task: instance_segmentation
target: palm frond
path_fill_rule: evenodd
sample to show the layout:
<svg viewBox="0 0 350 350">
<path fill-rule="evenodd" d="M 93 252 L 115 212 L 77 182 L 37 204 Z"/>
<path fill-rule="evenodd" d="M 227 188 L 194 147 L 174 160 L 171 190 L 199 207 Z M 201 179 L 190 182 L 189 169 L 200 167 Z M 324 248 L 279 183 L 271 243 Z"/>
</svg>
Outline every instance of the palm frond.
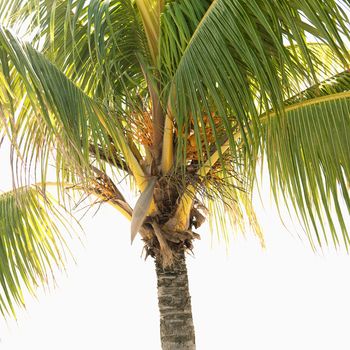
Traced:
<svg viewBox="0 0 350 350">
<path fill-rule="evenodd" d="M 336 248 L 342 242 L 348 250 L 350 239 L 345 218 L 349 216 L 350 210 L 350 198 L 349 194 L 350 170 L 350 91 L 345 91 L 319 97 L 292 104 L 286 108 L 286 118 L 282 121 L 275 117 L 265 118 L 262 153 L 266 156 L 269 171 L 272 190 L 276 201 L 283 196 L 286 204 L 291 203 L 301 220 L 305 224 L 311 243 L 315 242 L 321 246 L 328 242 L 330 237 Z M 350 89 L 349 83 L 346 89 Z"/>
<path fill-rule="evenodd" d="M 318 2 L 314 1 L 275 2 L 270 0 L 260 1 L 242 1 L 216 0 L 209 4 L 189 1 L 169 3 L 166 7 L 162 19 L 162 42 L 166 49 L 163 62 L 164 80 L 171 80 L 167 91 L 177 127 L 177 157 L 179 165 L 185 163 L 189 137 L 193 134 L 200 163 L 210 157 L 212 147 L 220 151 L 221 139 L 229 139 L 231 153 L 236 156 L 236 144 L 232 135 L 237 131 L 241 133 L 243 142 L 249 144 L 248 139 L 255 135 L 259 138 L 260 129 L 259 115 L 268 109 L 282 110 L 284 100 L 295 94 L 304 87 L 313 85 L 321 77 L 328 76 L 330 72 L 320 59 L 317 46 L 307 45 L 310 40 L 324 43 L 340 66 L 347 65 L 349 55 L 344 42 L 348 35 L 349 24 L 337 1 Z M 211 129 L 212 138 L 205 137 L 207 126 Z M 257 149 L 250 156 L 255 157 Z"/>
<path fill-rule="evenodd" d="M 105 102 L 113 100 L 116 104 L 120 98 L 128 95 L 128 91 L 136 88 L 143 78 L 140 59 L 148 63 L 150 59 L 150 55 L 145 34 L 143 30 L 142 22 L 137 10 L 131 1 L 104 1 L 92 0 L 60 1 L 28 0 L 19 10 L 14 13 L 15 23 L 26 23 L 28 28 L 31 33 L 37 33 L 31 41 L 33 45 L 37 44 L 41 51 L 46 55 L 71 79 L 84 91 Z M 27 17 L 31 18 L 30 24 L 25 22 Z"/>
<path fill-rule="evenodd" d="M 100 106 L 81 90 L 40 53 L 28 44 L 21 43 L 8 30 L 0 29 L 0 51 L 1 55 L 0 66 L 3 78 L 7 83 L 8 88 L 2 93 L 2 107 L 8 127 L 9 136 L 18 147 L 24 160 L 27 164 L 40 162 L 42 182 L 45 182 L 49 156 L 54 152 L 58 179 L 68 180 L 72 182 L 88 180 L 91 168 L 90 154 L 93 149 L 97 163 L 101 164 L 101 159 L 111 159 L 115 164 L 125 159 L 139 184 L 145 182 L 143 171 L 128 146 L 121 118 L 107 116 L 107 112 L 104 106 Z M 7 92 L 9 88 L 12 95 L 15 99 Z"/>
<path fill-rule="evenodd" d="M 53 268 L 63 269 L 67 257 L 65 253 L 69 252 L 62 234 L 62 229 L 71 227 L 61 211 L 53 203 L 47 193 L 43 193 L 38 187 L 18 189 L 14 192 L 0 194 L 0 311 L 3 315 L 10 314 L 15 315 L 16 305 L 24 306 L 24 291 L 26 290 L 33 294 L 38 285 L 49 283 L 53 281 Z"/>
<path fill-rule="evenodd" d="M 245 182 L 238 187 L 243 191 L 235 193 L 234 187 L 228 190 L 235 203 L 242 204 L 244 198 L 247 205 L 248 211 L 238 205 L 230 213 L 238 218 L 238 223 L 244 222 L 244 216 L 254 223 L 254 212 L 250 212 L 253 186 L 256 178 L 256 162 L 263 164 L 266 157 L 272 189 L 276 202 L 286 204 L 293 207 L 306 231 L 313 247 L 329 243 L 330 237 L 335 246 L 339 246 L 341 239 L 347 249 L 349 244 L 348 227 L 345 219 L 349 213 L 349 153 L 350 149 L 349 124 L 350 71 L 344 71 L 303 91 L 297 95 L 285 101 L 285 118 L 279 118 L 277 113 L 271 111 L 259 117 L 263 127 L 262 140 L 250 140 L 250 145 L 261 143 L 260 154 L 263 159 L 257 158 L 250 163 L 250 167 L 236 168 L 242 170 L 241 175 Z M 214 166 L 219 159 L 219 152 L 215 151 L 210 158 L 198 171 L 198 175 L 205 176 L 211 173 Z M 213 212 L 220 211 L 216 207 L 220 208 L 224 200 L 216 199 L 209 204 Z M 228 157 L 229 142 L 228 140 L 221 145 L 221 153 Z M 234 136 L 235 140 L 239 143 L 241 139 L 239 131 Z M 242 148 L 242 162 L 246 149 Z M 214 218 L 220 222 L 220 214 Z M 220 187 L 225 187 L 226 181 Z M 256 232 L 260 235 L 258 226 Z M 213 190 L 218 194 L 221 192 Z"/>
<path fill-rule="evenodd" d="M 141 16 L 135 3 L 128 1 L 75 1 L 71 2 L 39 1 L 38 8 L 38 13 L 33 6 L 37 1 L 33 0 L 16 14 L 16 20 L 20 21 L 30 14 L 37 13 L 38 18 L 34 16 L 31 24 L 32 30 L 38 33 L 32 41 L 36 43 L 45 56 L 51 60 L 73 83 L 87 94 L 113 118 L 118 119 L 119 126 L 128 137 L 128 142 L 138 160 L 150 153 L 149 139 L 154 135 L 158 134 L 162 127 L 154 128 L 156 131 L 152 133 L 152 121 L 160 114 L 155 112 L 156 108 L 149 100 L 155 100 L 154 95 L 155 90 L 153 86 L 156 83 L 152 77 L 155 70 L 143 25 Z M 148 124 L 147 115 L 152 115 L 151 128 L 143 127 Z M 161 1 L 157 5 L 161 10 Z M 162 140 L 158 135 L 158 143 Z M 149 167 L 151 162 L 146 159 Z"/>
</svg>

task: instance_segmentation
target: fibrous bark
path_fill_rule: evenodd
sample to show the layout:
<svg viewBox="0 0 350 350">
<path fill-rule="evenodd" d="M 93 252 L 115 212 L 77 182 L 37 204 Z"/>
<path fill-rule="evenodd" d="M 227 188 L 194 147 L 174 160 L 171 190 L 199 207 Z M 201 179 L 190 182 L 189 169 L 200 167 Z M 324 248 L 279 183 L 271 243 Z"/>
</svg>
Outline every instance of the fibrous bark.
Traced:
<svg viewBox="0 0 350 350">
<path fill-rule="evenodd" d="M 162 262 L 156 258 L 156 267 L 158 290 L 158 296 L 160 315 L 160 331 L 162 350 L 195 350 L 195 336 L 192 316 L 191 301 L 189 290 L 188 278 L 184 251 L 180 251 L 176 255 L 173 265 L 169 267 L 163 267 Z"/>
</svg>

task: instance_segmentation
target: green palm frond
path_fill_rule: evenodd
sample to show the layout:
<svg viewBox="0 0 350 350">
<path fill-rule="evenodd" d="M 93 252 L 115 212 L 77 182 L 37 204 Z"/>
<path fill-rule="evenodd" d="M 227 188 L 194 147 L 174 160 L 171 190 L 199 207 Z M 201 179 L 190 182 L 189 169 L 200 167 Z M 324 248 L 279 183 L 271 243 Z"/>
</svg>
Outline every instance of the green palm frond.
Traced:
<svg viewBox="0 0 350 350">
<path fill-rule="evenodd" d="M 271 183 L 271 187 L 276 201 L 283 196 L 286 204 L 290 201 L 302 222 L 306 225 L 307 230 L 311 243 L 317 242 L 321 246 L 329 241 L 330 236 L 335 246 L 339 246 L 341 239 L 348 250 L 350 239 L 345 218 L 350 214 L 350 198 L 349 194 L 350 170 L 350 83 L 344 84 L 349 78 L 349 73 L 343 73 L 339 78 L 341 83 L 328 86 L 328 90 L 344 88 L 344 92 L 326 94 L 326 90 L 322 91 L 322 97 L 317 97 L 292 104 L 286 108 L 286 117 L 282 120 L 272 117 L 265 119 L 262 153 L 266 156 Z M 311 90 L 302 94 L 302 98 L 314 94 Z M 329 238 L 327 232 L 331 233 Z"/>
<path fill-rule="evenodd" d="M 169 103 L 173 105 L 178 132 L 178 155 L 179 165 L 183 162 L 188 137 L 194 132 L 199 155 L 207 159 L 213 147 L 220 150 L 220 141 L 226 138 L 230 139 L 230 150 L 236 157 L 236 144 L 232 135 L 238 130 L 246 144 L 253 134 L 258 136 L 260 131 L 259 114 L 271 108 L 281 111 L 284 100 L 298 92 L 303 87 L 312 85 L 317 82 L 320 76 L 327 76 L 327 69 L 319 57 L 318 50 L 308 43 L 311 39 L 328 45 L 336 61 L 345 65 L 349 55 L 344 43 L 343 37 L 348 37 L 348 21 L 340 11 L 335 1 L 322 2 L 308 1 L 298 1 L 286 3 L 267 0 L 263 1 L 240 1 L 219 0 L 211 2 L 202 18 L 200 14 L 207 8 L 190 1 L 169 3 L 163 15 L 162 41 L 167 48 L 162 62 L 166 80 L 171 79 L 168 89 Z M 202 115 L 207 116 L 215 141 L 214 143 L 202 136 L 206 122 Z M 224 130 L 219 130 L 213 115 L 218 117 Z M 176 30 L 174 23 L 182 24 Z"/>
<path fill-rule="evenodd" d="M 26 290 L 33 294 L 38 285 L 49 283 L 53 281 L 53 268 L 63 268 L 67 257 L 66 253 L 68 251 L 61 231 L 70 225 L 64 217 L 63 212 L 55 206 L 48 195 L 43 193 L 38 187 L 18 189 L 14 192 L 0 194 L 0 311 L 3 315 L 8 314 L 15 315 L 16 305 L 24 306 L 24 291 Z"/>
<path fill-rule="evenodd" d="M 140 16 L 131 1 L 101 1 L 97 0 L 57 1 L 29 0 L 15 13 L 16 23 L 23 23 L 37 34 L 31 39 L 32 44 L 37 44 L 41 51 L 53 61 L 71 79 L 82 89 L 97 99 L 101 99 L 105 102 L 116 99 L 115 104 L 122 95 L 126 96 L 132 88 L 136 89 L 143 77 L 140 61 L 149 63 L 150 57 Z M 32 19 L 28 25 L 28 17 Z"/>
<path fill-rule="evenodd" d="M 212 190 L 216 195 L 210 204 L 213 212 L 222 212 L 223 203 L 232 203 L 225 206 L 226 212 L 233 216 L 240 226 L 246 216 L 254 225 L 255 217 L 251 201 L 256 175 L 257 162 L 263 165 L 266 158 L 271 187 L 276 203 L 293 207 L 310 240 L 313 247 L 326 245 L 330 240 L 337 248 L 342 242 L 348 250 L 349 241 L 348 228 L 345 217 L 349 216 L 350 150 L 349 124 L 350 71 L 344 71 L 303 91 L 297 95 L 285 101 L 285 116 L 281 119 L 274 111 L 261 115 L 262 140 L 249 140 L 250 145 L 262 145 L 259 149 L 262 159 L 258 156 L 254 162 L 250 162 L 250 167 L 236 168 L 242 170 L 240 182 L 235 181 L 227 193 L 231 194 L 224 199 L 220 195 L 229 183 L 228 179 L 222 182 L 219 190 Z M 229 141 L 225 141 L 220 149 L 224 157 L 228 158 Z M 211 174 L 209 163 L 200 170 L 199 174 Z M 220 157 L 216 151 L 211 158 L 211 163 L 215 164 Z M 242 140 L 238 131 L 234 136 L 239 145 Z M 242 162 L 246 151 L 244 146 L 241 150 Z M 214 215 L 217 222 L 221 223 L 221 215 Z M 224 221 L 220 227 L 220 232 L 227 226 Z M 260 230 L 258 224 L 255 231 L 260 235 Z M 246 206 L 241 206 L 244 198 Z"/>
<path fill-rule="evenodd" d="M 107 118 L 105 107 L 99 106 L 40 53 L 28 44 L 21 43 L 9 31 L 0 29 L 0 75 L 6 84 L 1 95 L 1 109 L 6 110 L 8 129 L 13 143 L 17 143 L 22 157 L 27 163 L 41 161 L 44 182 L 50 151 L 54 151 L 57 172 L 61 172 L 62 177 L 69 176 L 78 176 L 82 179 L 87 178 L 90 172 L 90 155 L 92 150 L 97 161 L 107 157 L 115 162 L 124 157 L 122 152 L 127 152 L 121 123 L 118 118 Z M 114 152 L 109 152 L 113 148 Z"/>
<path fill-rule="evenodd" d="M 153 74 L 155 68 L 153 65 L 140 15 L 135 3 L 128 1 L 110 1 L 106 2 L 94 1 L 76 1 L 70 2 L 40 1 L 32 0 L 16 13 L 17 22 L 25 21 L 26 17 L 32 15 L 31 25 L 37 33 L 33 40 L 44 56 L 54 63 L 57 68 L 108 114 L 108 120 L 115 122 L 117 126 L 124 134 L 128 134 L 128 142 L 139 162 L 142 156 L 150 153 L 148 142 L 152 135 L 144 115 L 152 115 L 154 110 L 149 102 L 150 97 L 156 90 L 152 84 L 156 84 Z M 138 139 L 131 140 L 134 134 L 140 137 L 142 142 Z M 117 127 L 111 122 L 110 131 Z M 33 6 L 38 3 L 37 7 Z"/>
</svg>

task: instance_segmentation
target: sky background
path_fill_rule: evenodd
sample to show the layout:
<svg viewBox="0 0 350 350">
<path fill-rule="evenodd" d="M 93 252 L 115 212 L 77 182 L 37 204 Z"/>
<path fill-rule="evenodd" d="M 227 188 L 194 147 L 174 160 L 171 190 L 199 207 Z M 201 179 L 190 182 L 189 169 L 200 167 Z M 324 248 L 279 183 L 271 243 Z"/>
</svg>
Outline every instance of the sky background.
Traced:
<svg viewBox="0 0 350 350">
<path fill-rule="evenodd" d="M 344 251 L 336 252 L 331 249 L 315 254 L 305 238 L 302 242 L 297 236 L 303 232 L 290 221 L 286 220 L 287 230 L 280 222 L 276 209 L 270 202 L 269 190 L 266 181 L 262 191 L 263 208 L 259 199 L 255 200 L 257 213 L 265 233 L 267 248 L 262 250 L 257 238 L 252 235 L 243 236 L 232 232 L 229 246 L 209 234 L 207 227 L 200 231 L 203 240 L 195 242 L 195 256 L 187 256 L 193 312 L 196 334 L 197 350 L 231 349 L 246 350 L 304 350 L 348 350 L 350 346 L 349 334 L 350 310 L 350 258 Z M 0 321 L 0 350 L 21 350 L 25 349 L 46 350 L 96 349 L 109 350 L 115 349 L 132 350 L 136 349 L 155 350 L 160 349 L 159 332 L 159 318 L 154 264 L 150 258 L 146 262 L 141 258 L 142 244 L 138 237 L 131 247 L 129 223 L 110 206 L 104 204 L 92 219 L 93 209 L 82 222 L 85 229 L 84 246 L 76 241 L 71 243 L 77 263 L 68 264 L 67 275 L 58 273 L 57 288 L 48 293 L 38 290 L 38 299 L 28 298 L 27 311 L 19 311 L 18 320 Z M 10 176 L 6 170 L 7 158 L 0 155 L 2 170 L 0 177 L 1 189 L 9 185 Z"/>
</svg>

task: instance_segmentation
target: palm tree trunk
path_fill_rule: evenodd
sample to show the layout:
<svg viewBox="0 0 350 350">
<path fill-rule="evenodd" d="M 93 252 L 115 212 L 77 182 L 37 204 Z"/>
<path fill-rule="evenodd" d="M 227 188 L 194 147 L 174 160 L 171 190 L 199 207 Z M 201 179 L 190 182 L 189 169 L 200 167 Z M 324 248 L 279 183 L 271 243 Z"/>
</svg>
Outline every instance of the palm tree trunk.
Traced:
<svg viewBox="0 0 350 350">
<path fill-rule="evenodd" d="M 195 334 L 192 316 L 191 301 L 189 290 L 188 278 L 184 251 L 182 252 L 172 267 L 164 269 L 156 258 L 156 270 L 157 276 L 158 296 L 160 315 L 160 331 L 162 350 L 195 350 Z"/>
</svg>

